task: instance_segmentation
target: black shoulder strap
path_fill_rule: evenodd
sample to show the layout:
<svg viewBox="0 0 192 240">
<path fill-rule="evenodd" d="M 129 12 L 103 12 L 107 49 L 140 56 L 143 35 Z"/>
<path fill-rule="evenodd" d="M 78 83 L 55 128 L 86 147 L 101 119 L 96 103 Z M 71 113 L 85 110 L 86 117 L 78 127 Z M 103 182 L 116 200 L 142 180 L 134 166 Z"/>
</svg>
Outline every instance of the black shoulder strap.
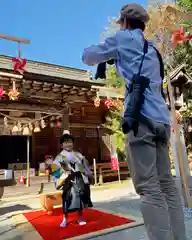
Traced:
<svg viewBox="0 0 192 240">
<path fill-rule="evenodd" d="M 155 50 L 157 54 L 158 60 L 159 58 L 160 68 L 160 75 L 162 79 L 161 89 L 161 93 L 164 99 L 165 101 L 166 99 L 166 98 L 165 94 L 163 90 L 163 81 L 165 76 L 164 73 L 164 65 L 162 57 L 160 53 L 157 49 L 158 48 L 153 47 Z"/>
<path fill-rule="evenodd" d="M 160 74 L 163 81 L 164 79 L 164 65 L 162 57 L 160 53 L 157 49 L 158 48 L 153 47 L 155 50 L 157 54 L 158 60 L 159 58 L 160 68 Z"/>
<path fill-rule="evenodd" d="M 140 76 L 142 67 L 143 65 L 144 58 L 146 54 L 148 51 L 148 41 L 145 39 L 143 50 L 143 54 L 141 62 L 139 68 L 138 74 L 136 74 Z"/>
</svg>

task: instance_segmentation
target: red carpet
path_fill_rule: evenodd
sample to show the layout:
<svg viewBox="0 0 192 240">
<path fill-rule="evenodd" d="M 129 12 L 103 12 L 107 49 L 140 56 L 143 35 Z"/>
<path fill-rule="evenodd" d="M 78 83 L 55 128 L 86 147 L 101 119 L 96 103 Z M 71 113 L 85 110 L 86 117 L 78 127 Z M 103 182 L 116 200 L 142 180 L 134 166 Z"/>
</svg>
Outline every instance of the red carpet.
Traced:
<svg viewBox="0 0 192 240">
<path fill-rule="evenodd" d="M 33 226 L 38 232 L 44 240 L 61 240 L 79 236 L 86 234 L 95 232 L 115 227 L 120 226 L 126 224 L 136 222 L 133 220 L 106 213 L 93 209 L 86 209 L 84 212 L 84 217 L 87 222 L 87 224 L 83 226 L 76 225 L 76 213 L 71 213 L 69 216 L 69 224 L 67 228 L 60 228 L 60 224 L 63 217 L 61 208 L 59 208 L 54 211 L 53 215 L 49 216 L 43 211 L 36 211 L 23 214 L 27 219 Z"/>
</svg>

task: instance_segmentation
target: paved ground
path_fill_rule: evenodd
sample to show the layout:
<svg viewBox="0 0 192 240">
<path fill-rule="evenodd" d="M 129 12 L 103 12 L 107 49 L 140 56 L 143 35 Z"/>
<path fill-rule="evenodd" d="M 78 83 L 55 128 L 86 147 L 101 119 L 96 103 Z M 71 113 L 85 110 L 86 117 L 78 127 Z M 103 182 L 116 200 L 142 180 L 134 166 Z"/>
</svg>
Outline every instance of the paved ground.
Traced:
<svg viewBox="0 0 192 240">
<path fill-rule="evenodd" d="M 142 217 L 139 208 L 139 201 L 138 197 L 135 193 L 132 185 L 130 181 L 120 185 L 116 184 L 111 186 L 107 185 L 105 187 L 97 188 L 92 191 L 92 197 L 95 207 L 98 208 L 124 214 L 125 215 L 132 215 L 136 217 Z M 16 195 L 16 187 L 15 190 L 15 195 L 13 189 L 9 191 L 7 188 L 6 192 L 5 197 L 0 203 L 0 240 L 21 240 L 25 239 L 24 235 L 16 229 L 12 221 L 12 217 L 19 212 L 25 211 L 29 211 L 32 209 L 39 209 L 39 200 L 36 193 L 34 192 L 35 188 L 34 186 L 31 190 L 31 194 L 23 193 L 22 197 L 21 194 Z M 92 240 L 114 240 L 118 238 L 122 240 L 128 240 L 126 239 L 137 240 L 147 240 L 145 230 L 143 226 L 134 228 L 94 238 Z M 192 239 L 192 220 L 188 220 L 186 224 L 188 232 L 189 240 Z M 44 191 L 50 191 L 53 189 L 53 185 L 47 184 Z M 188 218 L 192 219 L 191 216 Z"/>
</svg>

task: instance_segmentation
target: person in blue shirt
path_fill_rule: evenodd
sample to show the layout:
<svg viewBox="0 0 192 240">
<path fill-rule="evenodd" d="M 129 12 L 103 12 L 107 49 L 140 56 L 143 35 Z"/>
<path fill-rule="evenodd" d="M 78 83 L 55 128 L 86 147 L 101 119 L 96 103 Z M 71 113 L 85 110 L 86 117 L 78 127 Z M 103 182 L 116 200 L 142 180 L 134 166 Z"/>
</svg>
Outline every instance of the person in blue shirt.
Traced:
<svg viewBox="0 0 192 240">
<path fill-rule="evenodd" d="M 158 53 L 152 41 L 146 41 L 144 35 L 145 26 L 149 19 L 149 15 L 144 8 L 136 4 L 127 4 L 121 9 L 119 23 L 121 28 L 114 36 L 106 38 L 104 42 L 97 45 L 90 46 L 84 50 L 82 59 L 85 64 L 92 66 L 100 64 L 108 61 L 114 59 L 117 70 L 124 79 L 126 84 L 123 120 L 129 111 L 128 104 L 131 109 L 130 100 L 130 90 L 134 76 L 137 75 L 140 67 L 140 74 L 143 79 L 149 80 L 149 85 L 143 92 L 144 102 L 141 106 L 140 111 L 140 115 L 137 121 L 137 131 L 135 132 L 130 128 L 127 132 L 126 145 L 126 149 L 128 157 L 128 162 L 134 186 L 141 199 L 141 210 L 148 236 L 150 240 L 186 240 L 186 234 L 181 199 L 171 173 L 168 147 L 170 135 L 170 114 L 167 106 L 162 94 L 162 77 Z M 147 50 L 144 55 L 144 50 L 147 43 Z M 129 118 L 127 123 L 129 126 Z"/>
</svg>

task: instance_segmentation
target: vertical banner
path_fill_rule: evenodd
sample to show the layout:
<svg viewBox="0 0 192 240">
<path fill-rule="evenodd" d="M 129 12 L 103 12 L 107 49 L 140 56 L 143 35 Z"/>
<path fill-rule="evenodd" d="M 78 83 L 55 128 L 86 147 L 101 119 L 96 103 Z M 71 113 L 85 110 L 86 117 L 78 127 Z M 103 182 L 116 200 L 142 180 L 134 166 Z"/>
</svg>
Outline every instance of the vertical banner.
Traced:
<svg viewBox="0 0 192 240">
<path fill-rule="evenodd" d="M 118 173 L 118 180 L 120 184 L 121 182 L 120 170 L 118 156 L 116 148 L 113 146 L 112 147 L 111 162 L 111 168 L 113 171 L 117 171 Z"/>
<path fill-rule="evenodd" d="M 115 171 L 118 171 L 119 169 L 118 159 L 117 155 L 113 154 L 111 157 L 111 169 Z"/>
</svg>

